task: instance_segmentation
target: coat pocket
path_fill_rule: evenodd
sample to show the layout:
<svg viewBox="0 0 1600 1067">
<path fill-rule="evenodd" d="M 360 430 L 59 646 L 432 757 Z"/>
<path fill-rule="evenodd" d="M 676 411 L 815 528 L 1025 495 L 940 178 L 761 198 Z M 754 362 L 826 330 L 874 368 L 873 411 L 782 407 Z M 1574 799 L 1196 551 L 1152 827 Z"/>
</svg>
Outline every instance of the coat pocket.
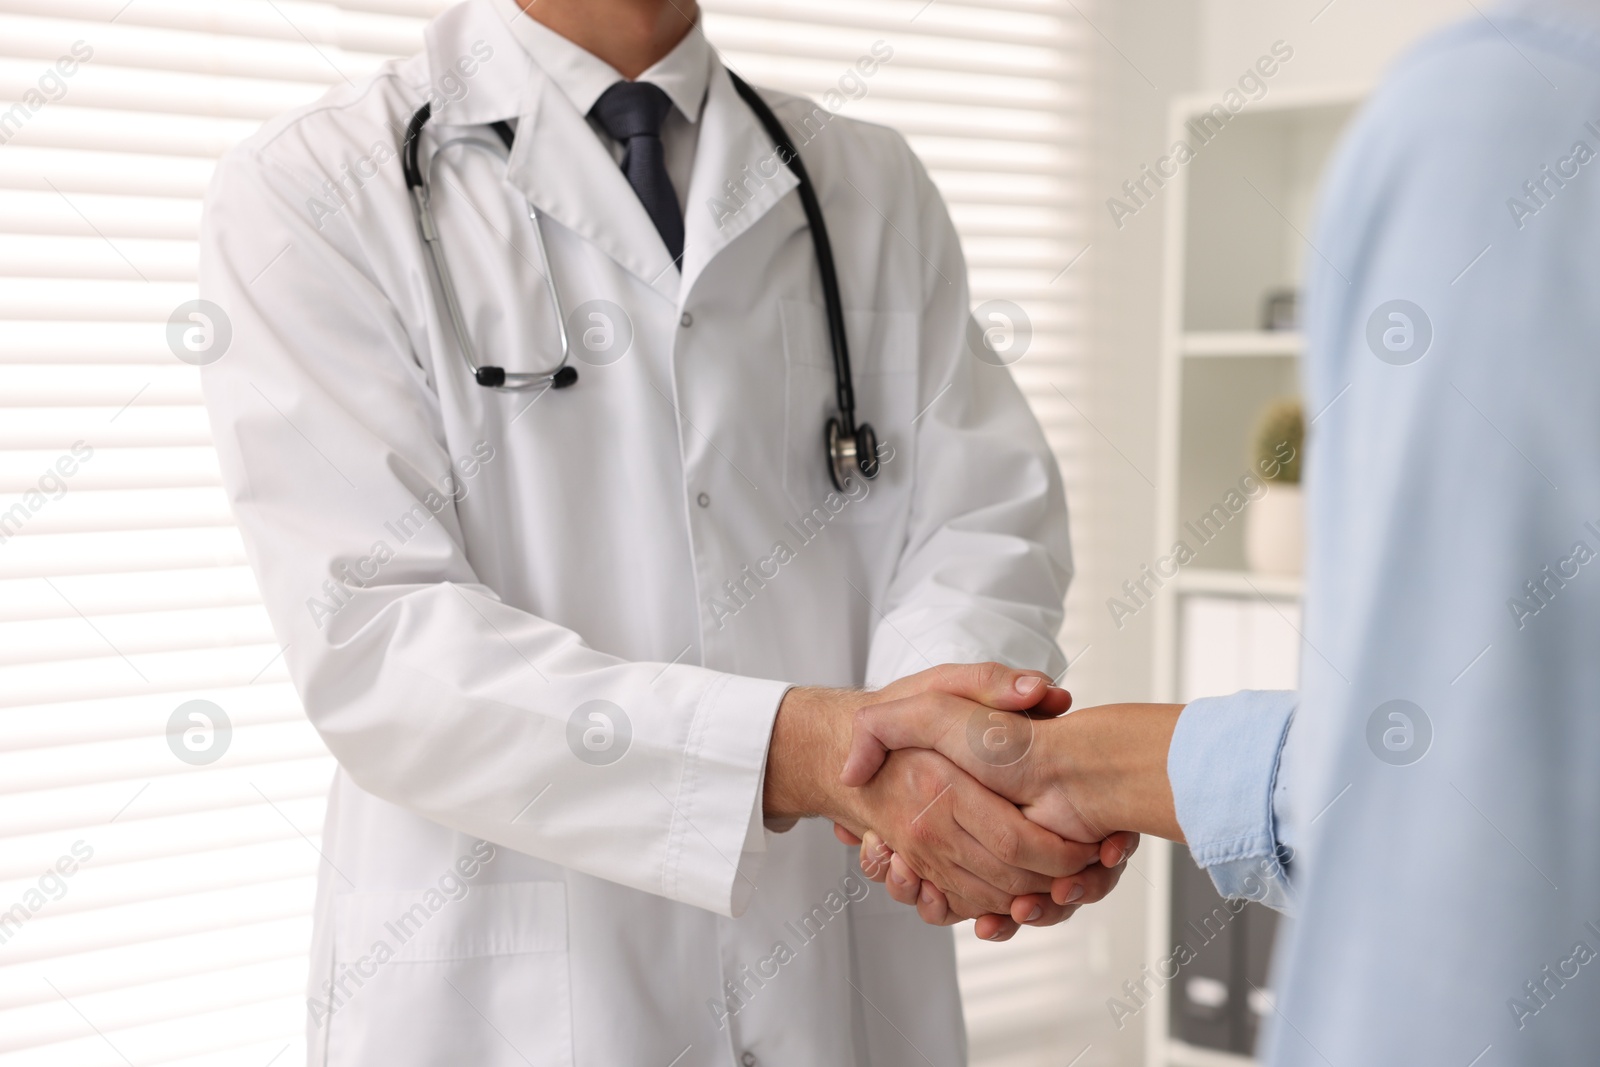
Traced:
<svg viewBox="0 0 1600 1067">
<path fill-rule="evenodd" d="M 468 1063 L 481 1067 L 571 1067 L 572 1037 L 564 882 L 540 881 L 466 886 L 464 895 L 452 900 L 435 889 L 348 893 L 335 898 L 333 988 L 327 1003 L 327 1063 L 332 1067 L 440 1067 Z"/>
<path fill-rule="evenodd" d="M 878 477 L 853 488 L 849 495 L 836 493 L 829 477 L 824 443 L 826 422 L 837 414 L 837 381 L 823 306 L 786 298 L 781 305 L 786 368 L 785 397 L 785 494 L 803 517 L 818 508 L 827 511 L 818 521 L 838 520 L 847 524 L 880 523 L 905 514 L 912 482 L 914 420 L 918 413 L 918 318 L 914 313 L 845 310 L 846 333 L 849 344 L 857 423 L 871 423 L 879 438 L 881 463 Z"/>
</svg>

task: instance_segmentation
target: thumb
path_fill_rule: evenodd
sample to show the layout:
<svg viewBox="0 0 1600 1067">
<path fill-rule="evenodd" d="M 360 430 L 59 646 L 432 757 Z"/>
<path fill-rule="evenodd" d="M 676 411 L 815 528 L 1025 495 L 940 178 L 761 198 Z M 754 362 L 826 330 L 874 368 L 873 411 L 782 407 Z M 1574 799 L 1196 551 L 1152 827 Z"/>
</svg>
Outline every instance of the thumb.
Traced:
<svg viewBox="0 0 1600 1067">
<path fill-rule="evenodd" d="M 1102 842 L 1100 861 L 1104 867 L 1112 868 L 1118 866 L 1128 859 L 1139 847 L 1140 837 L 1137 833 L 1118 831 L 1111 834 Z"/>
<path fill-rule="evenodd" d="M 919 673 L 906 681 L 916 681 L 916 690 L 942 692 L 1004 711 L 1030 711 L 1037 715 L 1060 715 L 1071 707 L 1071 693 L 1054 687 L 1050 676 L 1039 671 L 1018 669 L 996 662 L 945 664 Z"/>
<path fill-rule="evenodd" d="M 937 690 L 856 709 L 851 744 L 840 778 L 841 785 L 852 787 L 865 785 L 880 769 L 890 750 L 917 748 L 939 751 L 952 732 L 964 733 L 970 712 L 988 710 L 967 700 L 951 697 Z M 959 748 L 943 753 L 953 759 Z"/>
<path fill-rule="evenodd" d="M 917 699 L 923 694 L 936 693 L 957 697 L 971 710 L 973 704 L 1000 711 L 1026 713 L 1032 717 L 1055 717 L 1071 708 L 1072 694 L 1051 685 L 1051 678 L 1042 672 L 1012 668 L 996 662 L 940 665 L 899 681 L 886 690 L 906 695 L 857 710 L 849 752 L 839 782 L 848 788 L 866 785 L 881 767 L 891 749 L 914 748 L 936 749 L 952 727 L 965 729 L 965 718 L 938 713 L 931 702 Z"/>
<path fill-rule="evenodd" d="M 952 713 L 947 704 L 918 695 L 860 708 L 855 711 L 851 744 L 840 778 L 841 784 L 850 787 L 862 786 L 869 782 L 885 761 L 890 749 L 919 748 L 935 750 L 952 725 L 960 726 L 960 716 Z"/>
<path fill-rule="evenodd" d="M 847 787 L 865 786 L 874 776 L 887 758 L 889 749 L 874 729 L 875 717 L 866 713 L 877 709 L 861 709 L 855 714 L 850 748 L 840 776 L 840 783 Z M 891 705 L 879 705 L 883 709 Z"/>
</svg>

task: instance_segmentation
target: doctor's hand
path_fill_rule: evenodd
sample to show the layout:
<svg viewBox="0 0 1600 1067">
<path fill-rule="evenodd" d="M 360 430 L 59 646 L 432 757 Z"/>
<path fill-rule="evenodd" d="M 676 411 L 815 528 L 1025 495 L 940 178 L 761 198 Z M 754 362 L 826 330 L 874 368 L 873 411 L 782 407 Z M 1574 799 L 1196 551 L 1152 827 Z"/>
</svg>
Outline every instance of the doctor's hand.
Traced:
<svg viewBox="0 0 1600 1067">
<path fill-rule="evenodd" d="M 802 688 L 789 691 L 780 707 L 769 752 L 764 801 L 769 822 L 822 815 L 858 837 L 872 830 L 896 849 L 920 876 L 948 894 L 953 906 L 971 916 L 1006 911 L 1018 895 L 1048 893 L 1052 879 L 1074 876 L 1100 857 L 1100 844 L 1068 841 L 1034 822 L 942 755 L 927 750 L 886 754 L 867 783 L 848 787 L 839 781 L 857 711 L 870 704 L 886 702 L 915 708 L 958 705 L 979 712 L 995 707 L 1044 715 L 1059 714 L 1071 701 L 1063 691 L 1050 689 L 1046 676 L 987 664 L 946 665 L 900 680 L 878 692 Z"/>
</svg>

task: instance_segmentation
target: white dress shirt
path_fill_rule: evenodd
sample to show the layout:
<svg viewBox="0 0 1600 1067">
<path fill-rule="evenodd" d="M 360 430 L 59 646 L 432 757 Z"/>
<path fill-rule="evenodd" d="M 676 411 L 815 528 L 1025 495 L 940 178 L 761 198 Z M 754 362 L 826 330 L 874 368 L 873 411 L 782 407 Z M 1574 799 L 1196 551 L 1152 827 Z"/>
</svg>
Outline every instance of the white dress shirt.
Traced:
<svg viewBox="0 0 1600 1067">
<path fill-rule="evenodd" d="M 666 167 L 681 208 L 687 210 L 687 198 L 710 71 L 715 58 L 698 21 L 672 51 L 634 80 L 655 84 L 666 93 L 674 105 L 665 118 L 661 131 Z M 595 102 L 611 85 L 627 79 L 610 64 L 535 20 L 523 11 L 517 0 L 495 0 L 499 13 L 507 19 L 511 33 L 580 114 L 588 117 L 589 124 L 620 165 L 625 147 L 610 136 L 590 114 Z"/>
</svg>

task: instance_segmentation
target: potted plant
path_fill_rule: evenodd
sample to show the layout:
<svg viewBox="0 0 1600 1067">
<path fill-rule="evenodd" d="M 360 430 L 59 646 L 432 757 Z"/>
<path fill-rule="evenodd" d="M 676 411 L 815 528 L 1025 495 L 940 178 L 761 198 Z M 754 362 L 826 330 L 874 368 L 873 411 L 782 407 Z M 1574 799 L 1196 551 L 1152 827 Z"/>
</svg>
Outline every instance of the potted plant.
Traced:
<svg viewBox="0 0 1600 1067">
<path fill-rule="evenodd" d="M 1302 491 L 1300 486 L 1304 445 L 1304 416 L 1299 399 L 1285 399 L 1273 403 L 1262 414 L 1254 440 L 1255 467 L 1266 483 L 1268 492 L 1250 506 L 1245 523 L 1245 554 L 1248 567 L 1257 573 L 1298 574 L 1303 570 L 1305 529 Z"/>
</svg>

